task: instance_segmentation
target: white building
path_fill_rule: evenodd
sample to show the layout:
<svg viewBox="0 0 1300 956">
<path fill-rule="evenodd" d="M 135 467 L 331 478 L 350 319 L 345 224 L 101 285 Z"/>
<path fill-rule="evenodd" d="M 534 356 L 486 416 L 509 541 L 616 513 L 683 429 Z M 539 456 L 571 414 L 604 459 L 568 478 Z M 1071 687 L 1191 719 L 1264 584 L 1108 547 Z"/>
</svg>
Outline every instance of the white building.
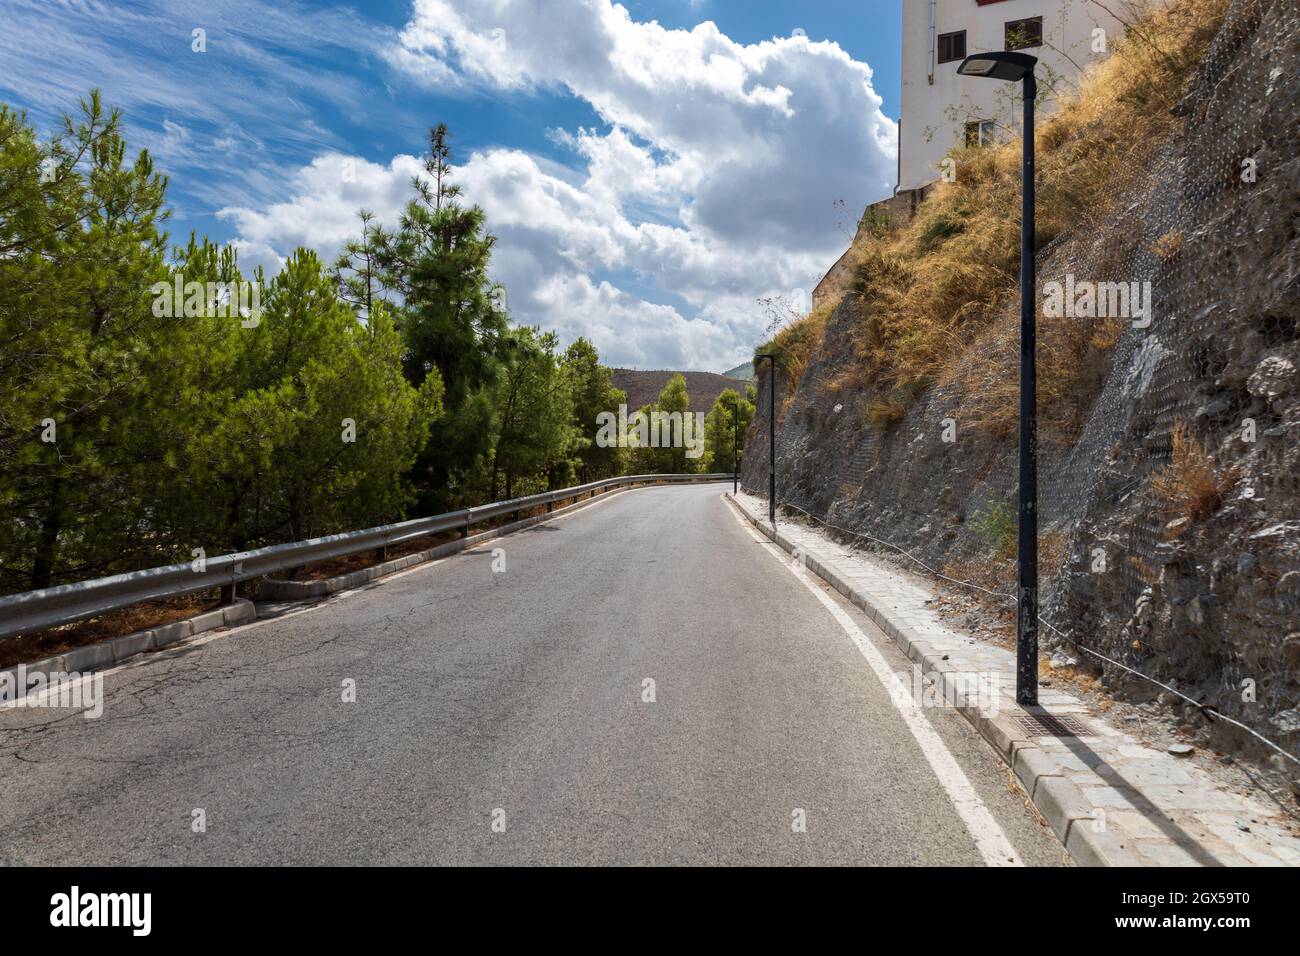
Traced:
<svg viewBox="0 0 1300 956">
<path fill-rule="evenodd" d="M 1050 87 L 1069 90 L 1086 67 L 1105 56 L 1109 47 L 1122 33 L 1122 24 L 1092 0 L 903 0 L 902 73 L 898 192 L 918 189 L 941 178 L 940 162 L 955 143 L 984 141 L 1018 132 L 1020 122 L 1020 85 L 957 75 L 957 67 L 967 54 L 1016 48 L 1039 58 L 1040 109 L 1050 109 Z M 1118 12 L 1134 8 L 1134 0 L 1108 0 L 1106 6 Z"/>
</svg>

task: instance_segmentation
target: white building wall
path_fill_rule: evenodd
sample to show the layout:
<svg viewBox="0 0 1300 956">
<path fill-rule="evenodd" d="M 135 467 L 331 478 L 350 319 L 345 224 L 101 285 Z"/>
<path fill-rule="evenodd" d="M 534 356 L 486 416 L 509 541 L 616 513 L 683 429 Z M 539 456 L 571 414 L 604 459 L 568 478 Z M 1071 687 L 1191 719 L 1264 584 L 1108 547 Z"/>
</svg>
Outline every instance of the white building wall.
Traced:
<svg viewBox="0 0 1300 956">
<path fill-rule="evenodd" d="M 1043 18 L 1043 45 L 1022 50 L 1039 58 L 1040 95 L 1047 77 L 1059 77 L 1058 88 L 1069 90 L 1081 71 L 1106 55 L 1093 49 L 1095 28 L 1105 29 L 1107 47 L 1122 35 L 1122 25 L 1099 6 L 1086 0 L 993 0 L 981 6 L 976 0 L 904 0 L 899 171 L 899 190 L 915 189 L 941 178 L 939 164 L 951 147 L 964 141 L 966 121 L 991 120 L 1016 133 L 1020 125 L 1020 83 L 1002 83 L 984 78 L 958 76 L 959 61 L 938 64 L 938 35 L 966 30 L 966 55 L 1005 49 L 1005 22 L 1039 16 Z M 930 22 L 932 8 L 934 16 L 934 48 L 932 53 Z M 1125 0 L 1105 4 L 1117 10 L 1125 6 Z M 1051 102 L 1040 103 L 1040 111 L 1051 111 Z"/>
</svg>

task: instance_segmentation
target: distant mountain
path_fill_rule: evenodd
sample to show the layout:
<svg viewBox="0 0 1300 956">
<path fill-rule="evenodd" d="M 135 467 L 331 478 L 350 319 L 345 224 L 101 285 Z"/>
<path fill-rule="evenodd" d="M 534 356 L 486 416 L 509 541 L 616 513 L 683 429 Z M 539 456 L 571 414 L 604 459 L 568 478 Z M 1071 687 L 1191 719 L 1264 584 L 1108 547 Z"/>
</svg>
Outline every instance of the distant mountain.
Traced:
<svg viewBox="0 0 1300 956">
<path fill-rule="evenodd" d="M 748 382 L 753 381 L 755 377 L 752 362 L 745 362 L 723 373 L 724 376 L 730 378 Z"/>
<path fill-rule="evenodd" d="M 638 370 L 614 368 L 612 372 L 612 385 L 627 392 L 628 411 L 633 411 L 657 401 L 660 393 L 672 377 L 679 373 L 672 370 Z M 685 377 L 691 411 L 708 412 L 722 391 L 729 388 L 739 391 L 737 380 L 718 373 L 686 371 L 680 373 Z"/>
</svg>

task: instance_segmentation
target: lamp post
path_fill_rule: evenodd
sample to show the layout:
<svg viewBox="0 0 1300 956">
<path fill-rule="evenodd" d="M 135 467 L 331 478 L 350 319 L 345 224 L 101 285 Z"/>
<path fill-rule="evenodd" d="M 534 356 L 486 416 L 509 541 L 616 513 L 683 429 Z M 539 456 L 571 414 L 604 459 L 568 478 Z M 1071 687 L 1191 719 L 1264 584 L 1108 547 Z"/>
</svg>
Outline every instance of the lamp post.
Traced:
<svg viewBox="0 0 1300 956">
<path fill-rule="evenodd" d="M 775 466 L 775 356 L 770 353 L 764 353 L 757 357 L 768 359 L 770 366 L 769 395 L 770 400 L 769 423 L 769 516 L 774 532 L 776 527 L 776 489 Z"/>
<path fill-rule="evenodd" d="M 958 74 L 1023 83 L 1021 262 L 1020 277 L 1020 369 L 1017 641 L 1016 701 L 1025 707 L 1038 704 L 1038 630 L 1036 420 L 1035 263 L 1034 102 L 1037 91 L 1034 69 L 1038 58 L 1009 50 L 968 55 L 958 68 Z"/>
<path fill-rule="evenodd" d="M 733 420 L 733 495 L 738 494 L 738 478 L 739 474 L 738 457 L 738 434 L 739 412 L 739 396 L 732 404 Z"/>
</svg>

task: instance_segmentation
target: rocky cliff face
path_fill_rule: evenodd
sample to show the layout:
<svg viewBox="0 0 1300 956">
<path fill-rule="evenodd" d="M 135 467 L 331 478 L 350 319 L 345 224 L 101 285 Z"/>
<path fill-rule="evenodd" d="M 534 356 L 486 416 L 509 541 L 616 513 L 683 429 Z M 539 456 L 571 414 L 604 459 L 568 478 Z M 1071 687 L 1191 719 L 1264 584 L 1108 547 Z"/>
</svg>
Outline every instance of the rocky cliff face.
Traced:
<svg viewBox="0 0 1300 956">
<path fill-rule="evenodd" d="M 1108 219 L 1080 226 L 1039 252 L 1039 282 L 1150 282 L 1151 319 L 1112 321 L 1096 390 L 1079 408 L 1041 410 L 1073 425 L 1044 434 L 1039 454 L 1044 640 L 1081 659 L 1118 695 L 1141 699 L 1161 692 L 1117 665 L 1140 671 L 1238 720 L 1296 754 L 1300 738 L 1300 161 L 1300 15 L 1293 0 L 1234 0 L 1207 57 L 1189 81 L 1176 113 L 1180 132 L 1151 152 L 1151 160 Z M 778 499 L 847 530 L 872 536 L 884 554 L 903 550 L 933 569 L 1007 595 L 1013 591 L 1017 437 L 970 426 L 961 411 L 979 403 L 980 376 L 947 376 L 921 393 L 891 429 L 867 422 L 874 386 L 843 386 L 866 305 L 851 294 L 841 300 L 797 382 L 778 381 Z M 982 363 L 989 395 L 1016 375 L 1014 340 L 975 331 L 955 347 Z M 769 378 L 764 371 L 743 474 L 746 489 L 766 495 Z M 1266 757 L 1274 752 L 1227 722 L 1208 722 L 1188 703 L 1182 714 L 1215 747 L 1245 746 Z M 1051 348 L 1051 324 L 1099 320 L 1041 316 L 1040 327 Z"/>
</svg>

